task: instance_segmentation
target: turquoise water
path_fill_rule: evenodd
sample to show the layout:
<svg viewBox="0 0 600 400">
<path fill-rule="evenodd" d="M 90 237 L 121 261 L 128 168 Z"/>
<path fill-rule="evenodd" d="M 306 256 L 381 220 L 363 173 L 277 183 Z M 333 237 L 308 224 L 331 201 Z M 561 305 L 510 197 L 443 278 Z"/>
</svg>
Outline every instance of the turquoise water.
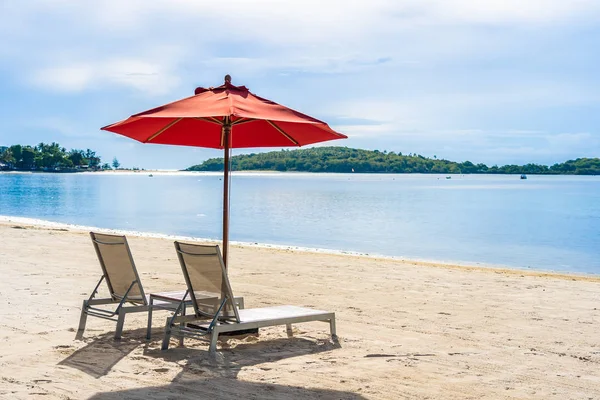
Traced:
<svg viewBox="0 0 600 400">
<path fill-rule="evenodd" d="M 330 249 L 438 261 L 500 265 L 545 270 L 600 273 L 600 177 L 534 176 L 522 181 L 516 176 L 473 175 L 446 177 L 434 175 L 287 174 L 242 174 L 233 176 L 231 208 L 231 240 Z M 0 174 L 0 215 L 27 217 L 82 225 L 218 239 L 221 235 L 222 181 L 218 175 L 149 175 L 141 173 L 128 175 L 98 174 Z"/>
</svg>

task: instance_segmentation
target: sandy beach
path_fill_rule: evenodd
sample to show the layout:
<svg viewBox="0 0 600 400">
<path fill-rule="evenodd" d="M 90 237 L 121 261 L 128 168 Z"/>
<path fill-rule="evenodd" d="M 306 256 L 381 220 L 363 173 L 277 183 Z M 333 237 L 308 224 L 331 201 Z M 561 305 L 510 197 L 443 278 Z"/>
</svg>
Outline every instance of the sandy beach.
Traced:
<svg viewBox="0 0 600 400">
<path fill-rule="evenodd" d="M 351 256 L 238 246 L 231 248 L 230 279 L 236 296 L 244 296 L 247 307 L 290 304 L 336 311 L 339 343 L 330 341 L 327 324 L 309 323 L 295 326 L 293 339 L 286 338 L 285 327 L 262 328 L 259 336 L 232 338 L 220 343 L 216 360 L 208 357 L 206 342 L 187 340 L 185 348 L 159 349 L 165 312 L 157 312 L 153 340 L 145 342 L 145 314 L 128 315 L 122 341 L 113 341 L 114 322 L 89 317 L 83 341 L 74 340 L 82 301 L 89 296 L 101 272 L 87 232 L 4 222 L 0 224 L 0 293 L 2 312 L 0 331 L 3 344 L 0 356 L 0 399 L 120 399 L 227 398 L 252 399 L 286 398 L 359 399 L 600 399 L 600 344 L 596 327 L 600 319 L 600 278 L 596 277 L 441 265 Z M 146 292 L 183 289 L 183 280 L 171 240 L 129 236 L 130 244 Z"/>
</svg>

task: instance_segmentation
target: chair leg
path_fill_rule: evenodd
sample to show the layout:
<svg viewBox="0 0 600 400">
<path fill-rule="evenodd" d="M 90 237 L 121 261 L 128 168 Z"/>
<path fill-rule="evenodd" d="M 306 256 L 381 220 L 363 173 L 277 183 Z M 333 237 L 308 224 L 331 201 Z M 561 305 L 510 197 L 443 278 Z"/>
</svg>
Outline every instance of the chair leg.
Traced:
<svg viewBox="0 0 600 400">
<path fill-rule="evenodd" d="M 78 330 L 76 335 L 76 339 L 79 339 L 83 337 L 83 333 L 85 329 L 87 318 L 87 310 L 88 304 L 87 300 L 84 300 L 83 302 Z"/>
<path fill-rule="evenodd" d="M 166 320 L 165 331 L 163 340 L 161 348 L 161 350 L 167 350 L 169 346 L 170 339 L 172 331 L 170 321 L 171 323 L 171 318 L 168 317 Z"/>
<path fill-rule="evenodd" d="M 124 322 L 125 317 L 125 313 L 123 309 L 119 309 L 118 315 L 118 319 L 114 338 L 116 340 L 120 340 L 121 338 Z"/>
<path fill-rule="evenodd" d="M 150 296 L 150 303 L 149 303 L 147 327 L 146 339 L 149 340 L 151 339 L 152 320 L 153 314 L 152 316 L 153 308 L 153 300 L 154 300 L 152 296 Z"/>
<path fill-rule="evenodd" d="M 289 338 L 293 337 L 293 335 L 292 324 L 286 324 L 286 329 L 287 335 Z"/>
<path fill-rule="evenodd" d="M 335 317 L 334 317 L 332 318 L 331 318 L 329 322 L 330 322 L 330 331 L 332 338 L 335 338 L 337 336 L 336 331 L 336 326 Z"/>
<path fill-rule="evenodd" d="M 179 341 L 179 347 L 183 347 L 184 345 L 184 336 L 182 332 L 180 330 Z M 186 315 L 186 306 L 187 305 L 183 304 L 181 315 L 184 316 Z M 182 329 L 185 328 L 185 322 L 182 321 L 180 324 L 180 328 Z"/>
<path fill-rule="evenodd" d="M 209 353 L 214 355 L 216 352 L 218 338 L 219 332 L 216 330 L 214 328 L 211 334 L 211 337 L 209 349 Z"/>
</svg>

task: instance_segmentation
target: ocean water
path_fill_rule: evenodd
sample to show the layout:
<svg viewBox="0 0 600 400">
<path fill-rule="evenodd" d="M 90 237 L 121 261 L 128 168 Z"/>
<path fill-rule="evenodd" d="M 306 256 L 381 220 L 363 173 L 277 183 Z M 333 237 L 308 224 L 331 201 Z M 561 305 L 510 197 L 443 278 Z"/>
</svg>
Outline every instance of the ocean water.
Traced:
<svg viewBox="0 0 600 400">
<path fill-rule="evenodd" d="M 516 176 L 472 175 L 455 175 L 448 179 L 441 175 L 307 174 L 268 174 L 234 174 L 231 187 L 231 240 L 254 243 L 287 245 L 357 252 L 413 259 L 574 272 L 600 273 L 600 177 L 554 176 L 531 176 L 525 181 Z M 217 239 L 221 236 L 222 179 L 218 174 L 132 174 L 93 174 L 0 174 L 0 215 L 26 217 L 80 225 Z"/>
</svg>

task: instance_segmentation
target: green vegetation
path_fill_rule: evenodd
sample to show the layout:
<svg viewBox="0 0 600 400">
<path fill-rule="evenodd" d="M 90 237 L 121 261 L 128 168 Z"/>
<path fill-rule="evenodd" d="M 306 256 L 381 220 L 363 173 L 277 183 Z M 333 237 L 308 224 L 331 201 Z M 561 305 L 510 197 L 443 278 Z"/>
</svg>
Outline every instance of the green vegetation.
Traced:
<svg viewBox="0 0 600 400">
<path fill-rule="evenodd" d="M 467 174 L 481 173 L 498 174 L 564 174 L 595 175 L 600 174 L 600 158 L 581 158 L 550 166 L 534 164 L 495 166 L 489 167 L 484 164 L 474 164 L 469 161 L 459 163 L 441 159 L 425 157 L 417 154 L 402 155 L 402 153 L 373 151 L 343 147 L 319 147 L 314 148 L 295 150 L 286 150 L 244 155 L 239 155 L 232 157 L 232 169 L 237 170 L 259 170 L 346 173 L 350 172 L 363 173 L 422 173 Z M 201 164 L 190 167 L 187 171 L 223 171 L 223 158 L 211 158 Z"/>
<path fill-rule="evenodd" d="M 9 147 L 0 147 L 0 168 L 4 169 L 23 170 L 56 171 L 75 171 L 85 169 L 95 170 L 100 169 L 101 158 L 97 156 L 95 152 L 89 149 L 85 150 L 72 149 L 68 151 L 57 143 L 46 144 L 42 142 L 35 146 L 14 145 Z"/>
</svg>

